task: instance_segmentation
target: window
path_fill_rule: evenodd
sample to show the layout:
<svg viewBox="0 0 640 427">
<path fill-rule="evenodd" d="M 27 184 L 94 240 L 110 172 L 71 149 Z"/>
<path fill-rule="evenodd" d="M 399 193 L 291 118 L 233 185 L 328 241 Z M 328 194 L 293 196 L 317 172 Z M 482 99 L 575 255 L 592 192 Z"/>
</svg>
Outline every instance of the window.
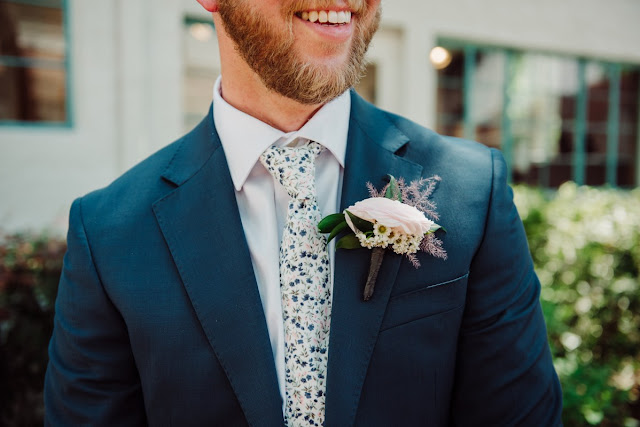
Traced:
<svg viewBox="0 0 640 427">
<path fill-rule="evenodd" d="M 368 62 L 365 70 L 363 75 L 360 80 L 355 86 L 354 88 L 363 98 L 371 103 L 375 104 L 377 100 L 377 66 L 375 62 Z"/>
<path fill-rule="evenodd" d="M 189 17 L 184 20 L 183 39 L 185 44 L 184 55 L 183 88 L 183 125 L 185 131 L 189 131 L 203 119 L 212 101 L 214 81 L 220 73 L 219 49 L 213 23 L 210 19 L 204 20 Z"/>
<path fill-rule="evenodd" d="M 70 123 L 69 98 L 69 78 L 68 46 L 66 26 L 66 0 L 11 0 L 0 2 L 0 124 L 31 124 L 35 123 L 66 124 Z"/>
<path fill-rule="evenodd" d="M 432 52 L 432 62 L 438 71 L 437 130 L 442 133 L 473 139 L 502 150 L 509 167 L 512 181 L 553 188 L 571 179 L 580 184 L 628 187 L 636 186 L 638 177 L 638 140 L 640 92 L 640 66 L 499 48 L 483 47 L 463 43 L 443 42 L 440 50 Z"/>
</svg>

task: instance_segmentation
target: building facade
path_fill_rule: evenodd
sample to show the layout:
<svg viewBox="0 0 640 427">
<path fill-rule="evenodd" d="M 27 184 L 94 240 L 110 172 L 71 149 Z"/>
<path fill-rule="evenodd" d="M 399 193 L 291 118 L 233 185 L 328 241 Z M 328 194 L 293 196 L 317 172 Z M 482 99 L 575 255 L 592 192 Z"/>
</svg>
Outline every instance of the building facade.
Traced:
<svg viewBox="0 0 640 427">
<path fill-rule="evenodd" d="M 512 181 L 553 188 L 567 180 L 593 185 L 632 187 L 640 185 L 639 115 L 640 93 L 640 3 L 635 0 L 510 1 L 506 0 L 427 2 L 415 0 L 383 1 L 383 20 L 369 52 L 370 66 L 357 90 L 377 105 L 444 133 L 478 140 L 503 151 L 510 167 Z M 13 0 L 0 2 L 0 231 L 49 230 L 61 234 L 66 228 L 67 212 L 72 199 L 109 182 L 143 158 L 180 136 L 206 113 L 219 66 L 214 30 L 207 13 L 193 0 L 111 0 Z"/>
</svg>

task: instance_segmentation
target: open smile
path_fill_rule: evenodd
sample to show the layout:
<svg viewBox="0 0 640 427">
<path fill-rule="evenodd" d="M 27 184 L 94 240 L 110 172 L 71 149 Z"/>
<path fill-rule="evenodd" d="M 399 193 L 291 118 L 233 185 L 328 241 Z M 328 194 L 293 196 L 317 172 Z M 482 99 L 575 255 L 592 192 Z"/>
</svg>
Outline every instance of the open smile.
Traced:
<svg viewBox="0 0 640 427">
<path fill-rule="evenodd" d="M 318 10 L 312 10 L 310 11 L 305 11 L 296 13 L 296 16 L 302 20 L 325 25 L 345 25 L 351 23 L 352 11 Z"/>
</svg>

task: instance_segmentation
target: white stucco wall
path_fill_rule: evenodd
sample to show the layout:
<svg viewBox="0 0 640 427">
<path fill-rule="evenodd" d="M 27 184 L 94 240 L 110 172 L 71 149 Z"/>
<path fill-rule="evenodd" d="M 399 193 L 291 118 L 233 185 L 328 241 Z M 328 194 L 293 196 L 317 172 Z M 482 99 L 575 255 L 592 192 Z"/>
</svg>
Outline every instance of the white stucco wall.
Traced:
<svg viewBox="0 0 640 427">
<path fill-rule="evenodd" d="M 0 126 L 0 231 L 49 230 L 59 234 L 65 231 L 70 203 L 76 197 L 107 184 L 132 165 L 179 135 L 181 130 L 181 49 L 182 11 L 179 4 L 173 0 L 104 1 L 88 0 L 71 0 L 69 18 L 71 37 L 73 126 L 69 128 L 25 127 Z"/>
<path fill-rule="evenodd" d="M 182 130 L 182 102 L 183 20 L 186 15 L 209 18 L 194 0 L 110 0 L 69 0 L 72 60 L 74 123 L 70 129 L 0 127 L 0 230 L 10 231 L 51 229 L 59 234 L 65 231 L 68 206 L 74 198 L 109 182 L 142 158 L 178 137 Z M 382 27 L 370 50 L 370 57 L 378 66 L 377 92 L 379 105 L 430 127 L 435 121 L 435 73 L 428 63 L 428 54 L 440 36 L 482 43 L 578 55 L 640 64 L 640 0 L 451 0 L 438 2 L 419 0 L 385 0 Z"/>
</svg>

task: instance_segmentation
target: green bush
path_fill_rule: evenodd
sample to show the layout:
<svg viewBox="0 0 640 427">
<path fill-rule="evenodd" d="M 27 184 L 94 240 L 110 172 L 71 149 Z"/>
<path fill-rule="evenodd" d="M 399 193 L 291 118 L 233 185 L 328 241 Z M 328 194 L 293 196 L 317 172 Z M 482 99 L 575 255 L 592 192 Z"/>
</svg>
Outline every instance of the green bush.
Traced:
<svg viewBox="0 0 640 427">
<path fill-rule="evenodd" d="M 42 392 L 47 361 L 47 345 L 52 332 L 53 320 L 53 306 L 62 265 L 62 259 L 65 249 L 64 241 L 49 239 L 45 236 L 33 237 L 21 235 L 11 236 L 0 236 L 0 385 L 0 425 L 13 426 L 29 426 L 42 425 L 43 413 Z"/>
<path fill-rule="evenodd" d="M 515 187 L 516 203 L 523 219 L 535 265 L 542 285 L 541 300 L 547 324 L 551 349 L 564 392 L 563 422 L 567 426 L 640 426 L 640 188 L 631 192 L 581 187 L 566 183 L 555 194 L 520 186 Z M 53 306 L 65 245 L 59 240 L 28 236 L 0 237 L 0 393 L 0 425 L 42 425 L 42 389 L 47 360 L 47 346 L 52 327 Z"/>
<path fill-rule="evenodd" d="M 546 193 L 526 187 L 515 187 L 515 199 L 526 229 L 535 266 L 542 285 L 541 301 L 547 324 L 550 343 L 555 365 L 563 385 L 564 403 L 563 419 L 566 426 L 638 426 L 640 418 L 640 285 L 639 277 L 640 259 L 640 189 L 628 191 L 582 187 L 567 182 L 556 193 Z"/>
</svg>

